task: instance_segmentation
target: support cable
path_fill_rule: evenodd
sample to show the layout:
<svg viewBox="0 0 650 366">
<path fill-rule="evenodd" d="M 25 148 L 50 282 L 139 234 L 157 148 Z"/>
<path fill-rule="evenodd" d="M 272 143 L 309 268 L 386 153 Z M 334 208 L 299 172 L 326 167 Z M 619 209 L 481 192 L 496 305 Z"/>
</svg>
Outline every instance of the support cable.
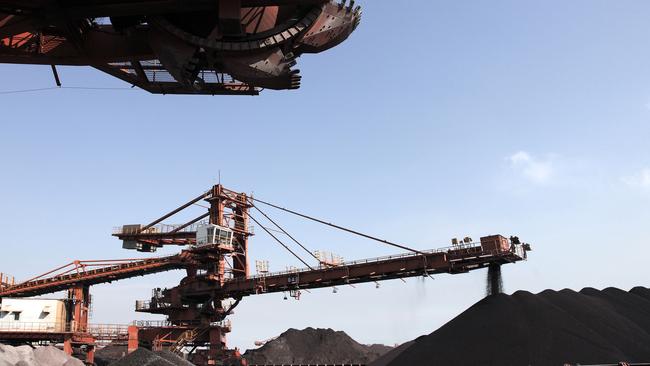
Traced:
<svg viewBox="0 0 650 366">
<path fill-rule="evenodd" d="M 286 231 L 266 214 L 256 206 L 252 207 L 259 212 L 267 219 L 277 227 L 280 231 L 286 235 L 292 240 L 299 246 L 320 263 L 322 263 L 322 262 L 314 253 L 309 250 L 302 244 Z"/>
<path fill-rule="evenodd" d="M 177 227 L 173 230 L 166 234 L 171 234 L 179 232 L 184 229 L 197 222 L 210 216 L 210 215 L 209 211 L 208 213 L 202 215 L 188 222 Z"/>
<path fill-rule="evenodd" d="M 208 196 L 208 192 L 206 192 L 201 195 L 195 198 L 191 201 L 185 204 L 163 216 L 158 219 L 139 229 L 139 233 L 143 233 L 148 229 L 181 211 L 189 207 L 203 199 Z"/>
<path fill-rule="evenodd" d="M 281 245 L 295 257 L 299 260 L 311 270 L 315 269 L 312 267 L 286 245 L 274 235 L 264 226 L 258 221 L 249 213 L 248 215 L 250 219 L 251 219 L 259 226 L 268 234 L 277 242 Z"/>
<path fill-rule="evenodd" d="M 344 231 L 360 236 L 385 244 L 405 250 L 413 252 L 421 255 L 426 256 L 424 252 L 382 239 L 375 237 L 350 229 L 331 223 L 285 208 L 251 197 L 251 199 L 255 201 L 266 205 L 292 214 L 298 216 Z"/>
<path fill-rule="evenodd" d="M 68 87 L 64 86 L 55 86 L 53 87 L 48 87 L 28 89 L 14 90 L 4 90 L 0 91 L 0 95 L 5 95 L 25 93 L 30 93 L 46 91 L 55 90 L 67 89 L 72 90 L 135 90 L 131 88 L 117 87 L 93 87 L 71 86 Z"/>
</svg>

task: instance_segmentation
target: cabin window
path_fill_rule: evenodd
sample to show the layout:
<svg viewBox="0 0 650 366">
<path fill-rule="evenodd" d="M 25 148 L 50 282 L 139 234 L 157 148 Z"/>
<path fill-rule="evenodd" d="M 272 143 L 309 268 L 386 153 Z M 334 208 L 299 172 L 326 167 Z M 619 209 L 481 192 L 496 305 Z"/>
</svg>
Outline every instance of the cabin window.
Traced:
<svg viewBox="0 0 650 366">
<path fill-rule="evenodd" d="M 208 230 L 208 244 L 213 244 L 214 242 L 214 227 L 209 227 Z"/>
<path fill-rule="evenodd" d="M 232 236 L 232 232 L 223 230 L 220 230 L 219 233 L 219 242 L 226 245 L 230 245 L 231 243 Z"/>
<path fill-rule="evenodd" d="M 215 225 L 211 225 L 213 226 L 205 227 L 204 231 L 200 230 L 197 234 L 197 245 L 201 246 L 204 245 L 223 245 L 228 246 L 232 245 L 233 234 L 230 229 Z"/>
<path fill-rule="evenodd" d="M 0 319 L 4 319 L 9 313 L 10 312 L 4 311 L 0 311 Z"/>
<path fill-rule="evenodd" d="M 14 312 L 12 313 L 13 317 L 14 322 L 15 321 L 19 321 L 20 319 L 21 312 Z"/>
</svg>

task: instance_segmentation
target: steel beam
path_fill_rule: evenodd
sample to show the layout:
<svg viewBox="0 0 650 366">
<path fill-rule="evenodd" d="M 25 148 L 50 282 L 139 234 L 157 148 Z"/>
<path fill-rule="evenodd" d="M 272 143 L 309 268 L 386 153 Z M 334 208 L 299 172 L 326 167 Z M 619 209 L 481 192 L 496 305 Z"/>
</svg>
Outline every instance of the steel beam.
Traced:
<svg viewBox="0 0 650 366">
<path fill-rule="evenodd" d="M 88 286 L 103 283 L 107 283 L 136 276 L 140 276 L 172 270 L 185 268 L 187 263 L 182 254 L 173 256 L 153 259 L 139 260 L 117 264 L 108 265 L 100 268 L 30 281 L 6 288 L 0 291 L 0 297 L 29 297 L 42 295 L 68 289 L 80 285 Z"/>
</svg>

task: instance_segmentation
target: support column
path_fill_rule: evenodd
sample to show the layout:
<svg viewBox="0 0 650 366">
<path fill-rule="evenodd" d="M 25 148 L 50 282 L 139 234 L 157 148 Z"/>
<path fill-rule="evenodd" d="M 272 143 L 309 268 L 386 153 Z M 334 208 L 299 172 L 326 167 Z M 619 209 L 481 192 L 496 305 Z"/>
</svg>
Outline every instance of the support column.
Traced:
<svg viewBox="0 0 650 366">
<path fill-rule="evenodd" d="M 72 356 L 73 352 L 72 343 L 72 335 L 70 334 L 68 335 L 66 335 L 64 339 L 64 352 L 69 355 Z"/>
<path fill-rule="evenodd" d="M 86 362 L 87 364 L 92 365 L 94 364 L 95 348 L 95 346 L 93 345 L 88 345 L 87 347 Z"/>
<path fill-rule="evenodd" d="M 129 354 L 137 350 L 139 346 L 139 328 L 133 325 L 128 327 L 128 346 L 127 351 Z"/>
<path fill-rule="evenodd" d="M 210 224 L 222 226 L 222 227 L 226 226 L 225 217 L 225 207 L 226 203 L 223 197 L 222 185 L 214 185 L 213 190 L 212 197 L 208 200 L 210 204 Z M 222 286 L 225 275 L 226 261 L 224 256 L 220 255 L 216 264 L 216 274 Z"/>
<path fill-rule="evenodd" d="M 224 338 L 220 328 L 214 327 L 209 330 L 209 361 L 208 363 L 212 365 L 216 364 L 216 360 L 222 358 L 219 356 L 223 356 L 224 351 L 226 347 Z"/>
<path fill-rule="evenodd" d="M 249 221 L 247 199 L 246 194 L 239 194 L 235 203 L 236 207 L 233 209 L 234 217 L 234 227 L 237 231 L 234 236 L 235 239 L 240 246 L 236 254 L 233 254 L 233 262 L 234 276 L 244 278 L 249 276 L 248 254 L 248 233 Z"/>
<path fill-rule="evenodd" d="M 71 332 L 83 332 L 87 331 L 88 325 L 89 310 L 90 302 L 89 287 L 82 285 L 80 286 L 76 286 L 68 290 L 68 300 L 70 300 L 72 307 L 71 312 L 72 318 L 67 320 L 71 321 Z"/>
</svg>

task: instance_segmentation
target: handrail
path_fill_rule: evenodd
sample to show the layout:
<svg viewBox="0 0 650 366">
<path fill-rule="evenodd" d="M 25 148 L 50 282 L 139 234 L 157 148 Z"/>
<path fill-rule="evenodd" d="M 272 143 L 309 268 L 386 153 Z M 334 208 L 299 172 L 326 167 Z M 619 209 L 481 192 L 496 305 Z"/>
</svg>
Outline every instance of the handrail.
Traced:
<svg viewBox="0 0 650 366">
<path fill-rule="evenodd" d="M 361 264 L 372 263 L 388 260 L 406 258 L 418 257 L 422 254 L 412 253 L 406 253 L 402 254 L 398 254 L 358 260 L 343 262 L 335 266 L 322 267 L 321 269 L 332 268 L 338 268 Z M 306 268 L 296 268 L 288 270 L 254 275 L 243 279 L 235 279 L 229 280 L 229 282 L 242 281 L 242 282 L 249 279 L 257 279 L 283 275 L 288 274 L 308 272 L 313 270 Z M 442 250 L 423 250 L 422 253 L 429 254 L 444 253 Z"/>
<path fill-rule="evenodd" d="M 420 257 L 423 255 L 416 253 L 405 253 L 358 260 L 344 262 L 335 266 L 322 267 L 318 269 L 339 268 L 362 264 L 374 263 L 382 261 L 406 258 Z M 468 252 L 471 250 L 482 251 L 481 242 L 472 242 L 436 249 L 425 250 L 419 251 L 425 255 L 434 254 L 453 254 L 458 251 L 467 250 Z M 233 282 L 244 282 L 248 280 L 260 279 L 296 273 L 296 274 L 313 271 L 308 268 L 296 268 L 288 270 L 276 272 L 263 273 L 242 278 L 237 278 L 229 279 L 225 282 L 235 283 Z M 523 253 L 523 249 L 521 245 L 514 245 L 515 249 L 507 252 L 501 251 L 486 251 L 487 254 L 512 253 L 524 259 L 525 257 L 519 253 Z"/>
<path fill-rule="evenodd" d="M 172 304 L 170 303 L 158 301 L 141 300 L 137 300 L 136 303 L 136 311 L 144 310 L 161 309 L 167 309 L 172 307 Z"/>
<path fill-rule="evenodd" d="M 0 332 L 69 332 L 72 328 L 70 323 L 58 322 L 31 322 L 9 321 L 0 322 Z"/>
<path fill-rule="evenodd" d="M 177 327 L 180 325 L 176 322 L 171 322 L 167 320 L 136 320 L 131 323 L 131 325 L 141 328 L 152 328 L 173 327 Z M 205 325 L 199 321 L 182 321 L 180 327 L 196 328 Z M 230 320 L 226 318 L 226 320 L 209 323 L 211 327 L 219 327 L 230 328 L 232 324 Z"/>
<path fill-rule="evenodd" d="M 112 236 L 119 236 L 158 236 L 166 234 L 193 233 L 197 231 L 199 226 L 209 225 L 209 220 L 202 220 L 187 226 L 181 227 L 186 224 L 157 224 L 145 230 L 142 230 L 136 226 L 132 227 L 116 226 L 112 228 Z M 248 224 L 246 232 L 250 234 L 255 234 L 255 229 L 254 225 Z M 244 231 L 236 228 L 230 227 L 230 229 L 240 232 Z"/>
<path fill-rule="evenodd" d="M 162 224 L 162 223 L 153 226 L 145 230 L 137 227 L 128 227 L 122 226 L 114 227 L 112 231 L 112 235 L 136 235 L 159 234 L 163 234 L 168 233 L 175 230 L 184 224 Z M 192 224 L 177 231 L 177 232 L 188 233 L 196 232 L 199 226 L 208 224 L 210 222 L 207 220 L 203 220 Z"/>
<path fill-rule="evenodd" d="M 74 322 L 33 322 L 11 321 L 0 322 L 0 332 L 37 332 L 60 333 L 68 333 L 72 332 L 81 333 L 86 333 L 94 335 L 121 335 L 128 334 L 128 325 L 112 324 L 90 324 L 84 327 Z"/>
</svg>

